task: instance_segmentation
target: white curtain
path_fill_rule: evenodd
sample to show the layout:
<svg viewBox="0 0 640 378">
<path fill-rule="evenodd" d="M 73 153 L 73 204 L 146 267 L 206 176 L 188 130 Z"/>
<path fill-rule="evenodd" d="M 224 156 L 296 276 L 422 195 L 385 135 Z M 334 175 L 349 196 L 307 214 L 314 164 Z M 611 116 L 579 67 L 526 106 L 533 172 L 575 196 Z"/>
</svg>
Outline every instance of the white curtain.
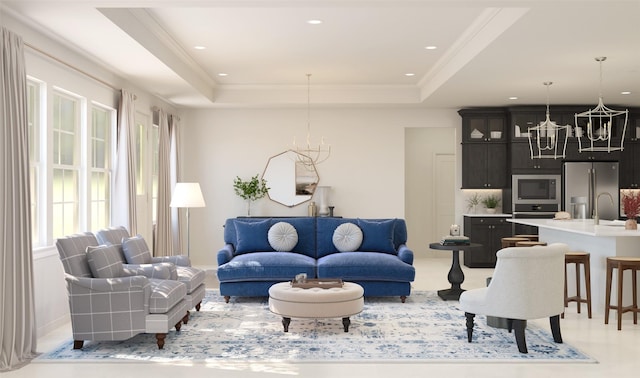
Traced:
<svg viewBox="0 0 640 378">
<path fill-rule="evenodd" d="M 172 221 L 172 212 L 170 206 L 172 189 L 175 184 L 171 182 L 171 166 L 170 162 L 171 154 L 171 144 L 170 135 L 169 118 L 165 111 L 159 109 L 159 126 L 158 181 L 157 214 L 154 249 L 154 256 L 169 256 L 173 254 Z"/>
<path fill-rule="evenodd" d="M 175 185 L 179 180 L 179 159 L 178 161 L 179 154 L 178 147 L 179 145 L 178 118 L 174 116 L 170 116 L 170 144 L 171 142 L 170 151 L 170 174 L 171 186 L 172 192 Z M 181 234 L 180 229 L 181 221 L 179 215 L 179 208 L 171 208 L 172 221 L 171 226 L 173 238 L 173 248 L 174 254 L 179 254 L 174 251 L 181 251 Z"/>
<path fill-rule="evenodd" d="M 127 91 L 122 90 L 118 113 L 118 126 L 115 179 L 115 186 L 113 200 L 113 217 L 112 224 L 116 226 L 123 226 L 127 228 L 132 236 L 137 233 L 136 194 L 136 166 L 135 143 L 135 96 Z"/>
<path fill-rule="evenodd" d="M 28 135 L 26 73 L 22 38 L 2 27 L 0 53 L 0 149 L 0 212 L 3 216 L 0 227 L 0 371 L 14 369 L 26 363 L 35 356 L 37 343 L 35 317 L 31 231 Z"/>
</svg>

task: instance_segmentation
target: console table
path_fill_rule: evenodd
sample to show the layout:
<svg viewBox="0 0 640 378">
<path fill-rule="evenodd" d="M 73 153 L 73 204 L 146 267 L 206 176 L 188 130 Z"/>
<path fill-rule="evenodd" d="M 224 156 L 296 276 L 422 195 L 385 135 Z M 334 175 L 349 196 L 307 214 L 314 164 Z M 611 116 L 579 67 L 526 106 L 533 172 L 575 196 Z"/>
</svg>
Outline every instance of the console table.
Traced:
<svg viewBox="0 0 640 378">
<path fill-rule="evenodd" d="M 452 251 L 452 265 L 447 275 L 448 280 L 451 284 L 451 288 L 447 289 L 438 290 L 438 295 L 444 300 L 459 300 L 460 294 L 465 291 L 465 290 L 460 287 L 464 280 L 464 274 L 461 268 L 459 260 L 459 252 L 469 250 L 473 248 L 481 247 L 481 244 L 475 243 L 460 245 L 443 245 L 440 243 L 432 243 L 428 246 L 432 249 L 441 250 L 448 250 Z"/>
</svg>

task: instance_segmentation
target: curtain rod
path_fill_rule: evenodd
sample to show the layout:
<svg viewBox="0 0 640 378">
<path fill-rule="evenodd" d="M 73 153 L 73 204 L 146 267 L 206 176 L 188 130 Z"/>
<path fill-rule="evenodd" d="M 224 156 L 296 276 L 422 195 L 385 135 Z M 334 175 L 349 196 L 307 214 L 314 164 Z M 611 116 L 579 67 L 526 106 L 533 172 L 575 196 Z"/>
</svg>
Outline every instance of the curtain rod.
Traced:
<svg viewBox="0 0 640 378">
<path fill-rule="evenodd" d="M 154 112 L 158 112 L 164 109 L 162 109 L 157 106 L 154 106 L 150 109 Z M 175 118 L 179 121 L 180 121 L 180 117 L 176 115 L 170 114 L 168 112 L 168 115 Z"/>
<path fill-rule="evenodd" d="M 22 42 L 25 46 L 42 55 L 63 65 L 74 70 L 75 71 L 115 91 L 120 92 L 121 89 L 115 87 L 109 83 L 71 64 L 64 61 L 59 58 L 48 53 L 32 45 L 27 42 Z M 134 93 L 134 101 L 138 98 Z"/>
</svg>

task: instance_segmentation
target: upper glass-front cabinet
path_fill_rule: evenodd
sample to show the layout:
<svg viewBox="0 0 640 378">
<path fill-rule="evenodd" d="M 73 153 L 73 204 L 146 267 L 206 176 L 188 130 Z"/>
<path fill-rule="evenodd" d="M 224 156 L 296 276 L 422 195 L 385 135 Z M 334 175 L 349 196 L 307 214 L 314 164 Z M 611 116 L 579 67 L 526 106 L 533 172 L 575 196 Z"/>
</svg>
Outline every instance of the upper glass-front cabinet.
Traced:
<svg viewBox="0 0 640 378">
<path fill-rule="evenodd" d="M 460 110 L 459 114 L 463 116 L 462 129 L 462 142 L 504 142 L 507 140 L 506 119 L 506 115 L 504 111 L 488 112 L 478 112 L 477 114 L 472 110 Z"/>
</svg>

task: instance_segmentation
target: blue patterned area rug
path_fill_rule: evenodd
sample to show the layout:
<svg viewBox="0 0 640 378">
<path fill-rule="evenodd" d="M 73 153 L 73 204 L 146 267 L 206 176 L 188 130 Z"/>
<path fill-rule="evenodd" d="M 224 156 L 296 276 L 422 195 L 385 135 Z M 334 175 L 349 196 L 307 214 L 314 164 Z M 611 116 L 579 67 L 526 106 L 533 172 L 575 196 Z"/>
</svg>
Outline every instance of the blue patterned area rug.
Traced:
<svg viewBox="0 0 640 378">
<path fill-rule="evenodd" d="M 163 350 L 157 350 L 154 334 L 139 335 L 125 341 L 111 342 L 85 342 L 83 350 L 73 350 L 71 339 L 52 351 L 40 355 L 34 362 L 94 362 L 98 361 L 111 362 L 121 361 L 176 362 L 251 361 L 270 362 L 420 362 L 596 362 L 569 344 L 554 344 L 550 331 L 529 323 L 526 332 L 529 354 L 519 354 L 514 337 L 508 330 L 489 327 L 484 316 L 477 316 L 473 343 L 467 343 L 464 313 L 458 307 L 458 301 L 443 301 L 433 292 L 414 292 L 403 305 L 398 298 L 367 298 L 362 313 L 352 317 L 349 332 L 345 333 L 340 319 L 292 319 L 288 334 L 283 331 L 281 318 L 269 312 L 267 298 L 233 298 L 227 305 L 216 291 L 208 290 L 200 312 L 192 312 L 190 320 L 179 332 L 170 331 Z"/>
</svg>

